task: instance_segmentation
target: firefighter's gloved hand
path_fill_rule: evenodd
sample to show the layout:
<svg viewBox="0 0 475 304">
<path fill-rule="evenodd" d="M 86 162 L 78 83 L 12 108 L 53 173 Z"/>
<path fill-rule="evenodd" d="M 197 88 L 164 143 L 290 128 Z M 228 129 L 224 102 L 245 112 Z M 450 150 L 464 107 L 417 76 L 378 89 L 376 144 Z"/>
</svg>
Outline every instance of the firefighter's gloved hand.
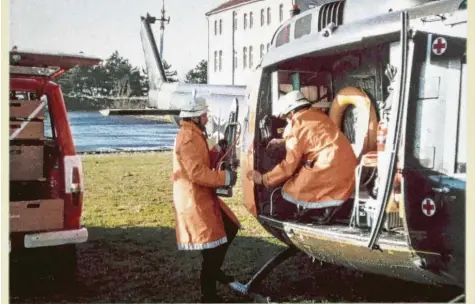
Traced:
<svg viewBox="0 0 475 304">
<path fill-rule="evenodd" d="M 222 152 L 226 150 L 228 146 L 228 143 L 226 139 L 222 139 L 220 140 L 219 140 L 217 144 L 216 143 L 215 147 L 218 152 Z"/>
<path fill-rule="evenodd" d="M 267 152 L 274 153 L 274 152 L 278 152 L 281 150 L 285 150 L 285 141 L 284 139 L 280 139 L 274 138 L 268 144 L 266 148 L 267 150 Z"/>
<path fill-rule="evenodd" d="M 229 186 L 231 186 L 231 187 L 235 185 L 237 180 L 237 173 L 234 171 L 226 171 L 228 172 L 230 177 L 230 181 Z"/>
<path fill-rule="evenodd" d="M 254 183 L 259 184 L 263 184 L 263 177 L 261 173 L 255 170 L 253 171 L 249 171 L 247 174 L 247 178 L 253 181 Z"/>
</svg>

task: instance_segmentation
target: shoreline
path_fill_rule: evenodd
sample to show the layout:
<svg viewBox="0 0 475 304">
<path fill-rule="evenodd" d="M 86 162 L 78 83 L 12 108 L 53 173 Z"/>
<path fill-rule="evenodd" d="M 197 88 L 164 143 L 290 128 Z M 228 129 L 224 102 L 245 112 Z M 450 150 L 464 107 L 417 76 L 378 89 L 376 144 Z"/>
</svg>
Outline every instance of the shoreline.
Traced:
<svg viewBox="0 0 475 304">
<path fill-rule="evenodd" d="M 138 119 L 149 121 L 152 121 L 165 124 L 171 124 L 176 125 L 175 119 L 174 119 L 173 115 L 168 114 L 166 115 L 152 115 L 148 114 L 134 115 L 104 115 L 100 112 L 107 109 L 95 109 L 93 110 L 68 110 L 68 113 L 98 113 L 105 117 L 112 116 L 132 116 Z M 109 109 L 112 110 L 117 110 L 115 109 Z M 141 109 L 136 109 L 139 110 Z"/>
<path fill-rule="evenodd" d="M 129 154 L 141 154 L 152 153 L 169 152 L 173 150 L 173 148 L 156 148 L 158 149 L 142 150 L 120 150 L 100 151 L 90 151 L 76 152 L 77 155 L 84 156 L 105 155 L 117 155 L 124 154 L 122 155 Z"/>
</svg>

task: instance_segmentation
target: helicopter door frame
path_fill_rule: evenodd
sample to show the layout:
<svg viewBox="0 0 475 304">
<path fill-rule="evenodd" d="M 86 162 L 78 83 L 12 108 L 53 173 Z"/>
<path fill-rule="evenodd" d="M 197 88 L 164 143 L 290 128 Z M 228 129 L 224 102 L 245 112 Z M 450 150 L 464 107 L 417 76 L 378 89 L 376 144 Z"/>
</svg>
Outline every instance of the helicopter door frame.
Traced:
<svg viewBox="0 0 475 304">
<path fill-rule="evenodd" d="M 372 227 L 367 247 L 372 250 L 376 249 L 381 250 L 377 242 L 382 230 L 386 213 L 385 211 L 389 202 L 390 196 L 393 189 L 393 183 L 396 171 L 396 163 L 400 148 L 401 134 L 404 134 L 405 121 L 407 114 L 407 108 L 410 90 L 411 75 L 413 66 L 414 42 L 409 36 L 409 19 L 407 11 L 402 11 L 401 16 L 400 45 L 401 61 L 399 65 L 399 80 L 396 87 L 396 93 L 393 100 L 385 150 L 383 154 L 384 164 L 387 164 L 386 168 L 380 172 L 381 179 L 378 187 L 384 191 L 378 191 L 377 201 L 381 202 L 376 212 L 375 224 Z"/>
<path fill-rule="evenodd" d="M 235 171 L 237 168 L 237 141 L 243 128 L 239 122 L 239 100 L 235 97 L 231 105 L 228 121 L 226 125 L 223 137 L 228 142 L 228 146 L 224 154 L 219 161 L 220 161 L 217 165 L 220 170 L 224 170 L 223 169 Z M 227 186 L 225 187 L 221 187 L 216 189 L 216 195 L 224 197 L 233 197 L 233 186 Z"/>
</svg>

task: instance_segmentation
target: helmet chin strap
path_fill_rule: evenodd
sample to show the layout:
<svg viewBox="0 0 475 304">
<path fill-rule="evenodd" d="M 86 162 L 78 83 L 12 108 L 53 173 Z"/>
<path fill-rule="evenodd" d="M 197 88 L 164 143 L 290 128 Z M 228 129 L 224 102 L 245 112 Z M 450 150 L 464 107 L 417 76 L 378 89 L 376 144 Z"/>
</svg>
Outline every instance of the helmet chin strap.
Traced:
<svg viewBox="0 0 475 304">
<path fill-rule="evenodd" d="M 202 124 L 201 121 L 200 117 L 192 117 L 191 120 L 192 121 L 201 129 L 199 130 L 202 130 L 206 135 L 207 137 L 206 131 L 206 129 L 205 125 Z"/>
</svg>

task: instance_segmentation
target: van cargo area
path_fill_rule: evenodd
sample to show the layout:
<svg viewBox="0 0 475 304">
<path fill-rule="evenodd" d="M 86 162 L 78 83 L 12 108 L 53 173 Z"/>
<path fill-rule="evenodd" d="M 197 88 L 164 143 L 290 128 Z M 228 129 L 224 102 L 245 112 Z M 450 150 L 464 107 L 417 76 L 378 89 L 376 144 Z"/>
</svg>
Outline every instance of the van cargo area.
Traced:
<svg viewBox="0 0 475 304">
<path fill-rule="evenodd" d="M 49 231 L 62 229 L 64 224 L 64 200 L 55 196 L 51 190 L 51 180 L 46 178 L 48 170 L 44 165 L 49 163 L 46 159 L 48 155 L 44 133 L 45 100 L 10 100 L 10 232 L 16 232 Z M 12 92 L 11 97 L 18 98 L 31 95 L 25 94 L 21 97 Z"/>
<path fill-rule="evenodd" d="M 81 65 L 97 65 L 101 59 L 77 55 L 19 52 L 15 50 L 10 53 L 9 139 L 10 177 L 10 250 L 15 252 L 24 248 L 47 247 L 85 242 L 88 236 L 87 231 L 80 223 L 83 199 L 82 186 L 83 182 L 81 160 L 76 154 L 68 120 L 66 108 L 60 86 L 51 81 L 74 67 Z"/>
</svg>

